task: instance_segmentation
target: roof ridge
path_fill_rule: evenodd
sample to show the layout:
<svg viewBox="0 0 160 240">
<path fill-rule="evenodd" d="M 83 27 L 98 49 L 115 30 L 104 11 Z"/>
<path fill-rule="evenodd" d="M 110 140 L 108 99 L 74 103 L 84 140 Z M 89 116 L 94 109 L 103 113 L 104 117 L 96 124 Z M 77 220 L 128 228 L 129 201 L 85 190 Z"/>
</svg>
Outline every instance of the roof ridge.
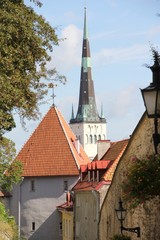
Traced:
<svg viewBox="0 0 160 240">
<path fill-rule="evenodd" d="M 52 105 L 49 110 L 48 109 L 42 118 L 41 120 L 40 118 L 38 119 L 39 121 L 36 127 L 30 134 L 27 139 L 26 139 L 17 153 L 16 156 L 18 156 L 21 151 L 24 147 L 31 137 L 36 131 L 38 129 L 39 125 L 43 120 L 46 116 L 52 107 Z"/>
<path fill-rule="evenodd" d="M 80 168 L 80 167 L 78 163 L 75 155 L 72 149 L 68 136 L 66 133 L 66 132 L 61 120 L 61 116 L 59 115 L 60 113 L 56 107 L 55 106 L 55 110 L 57 114 L 59 120 L 62 128 L 67 140 L 69 146 L 73 156 L 75 160 L 76 164 L 78 168 L 79 170 Z M 63 119 L 66 123 L 67 125 L 67 123 L 64 118 Z M 71 128 L 70 130 L 72 131 Z"/>
<path fill-rule="evenodd" d="M 114 144 L 125 141 L 129 141 L 130 138 L 126 138 L 124 139 L 112 142 L 110 143 Z"/>
</svg>

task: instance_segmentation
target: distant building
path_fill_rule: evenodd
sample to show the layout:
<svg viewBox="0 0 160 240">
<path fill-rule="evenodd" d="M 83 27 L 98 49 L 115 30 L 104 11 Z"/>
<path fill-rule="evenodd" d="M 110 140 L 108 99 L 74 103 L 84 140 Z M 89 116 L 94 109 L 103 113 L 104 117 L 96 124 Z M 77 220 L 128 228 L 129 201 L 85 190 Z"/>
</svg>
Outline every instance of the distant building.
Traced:
<svg viewBox="0 0 160 240">
<path fill-rule="evenodd" d="M 76 117 L 74 117 L 74 112 L 72 107 L 72 114 L 70 122 L 70 126 L 73 131 L 77 137 L 80 141 L 85 151 L 90 159 L 93 159 L 97 153 L 97 140 L 106 140 L 106 120 L 103 114 L 103 109 L 101 109 L 101 117 L 98 113 L 95 99 L 94 84 L 92 79 L 91 64 L 90 50 L 88 36 L 87 27 L 86 14 L 86 10 L 85 8 L 84 25 L 83 41 L 82 52 L 81 77 L 80 81 L 80 85 L 79 102 L 78 109 Z"/>
<path fill-rule="evenodd" d="M 79 178 L 79 170 L 81 164 L 86 164 L 90 161 L 85 152 L 61 114 L 55 106 L 52 106 L 46 115 L 35 130 L 16 158 L 21 161 L 23 165 L 23 174 L 22 172 L 23 181 L 18 185 L 14 186 L 12 196 L 8 205 L 10 209 L 10 213 L 15 216 L 15 218 L 20 230 L 20 234 L 27 239 L 32 240 L 62 240 L 62 218 L 61 214 L 57 209 L 58 206 L 65 202 L 66 198 L 66 192 L 72 188 L 75 185 Z"/>
<path fill-rule="evenodd" d="M 74 197 L 74 215 L 75 229 L 75 233 L 74 240 L 88 240 L 90 239 L 95 240 L 99 239 L 98 235 L 99 233 L 99 227 L 100 211 L 102 207 L 105 197 L 109 188 L 115 171 L 118 163 L 128 143 L 128 139 L 112 143 L 108 141 L 106 145 L 106 150 L 100 160 L 95 159 L 90 163 L 81 165 L 80 172 L 80 179 L 77 184 L 73 187 Z"/>
</svg>

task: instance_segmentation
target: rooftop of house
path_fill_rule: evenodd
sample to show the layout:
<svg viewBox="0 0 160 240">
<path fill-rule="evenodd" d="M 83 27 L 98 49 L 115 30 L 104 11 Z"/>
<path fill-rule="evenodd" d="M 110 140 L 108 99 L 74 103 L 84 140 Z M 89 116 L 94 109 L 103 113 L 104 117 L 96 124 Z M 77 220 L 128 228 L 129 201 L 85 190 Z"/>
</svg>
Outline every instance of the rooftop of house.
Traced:
<svg viewBox="0 0 160 240">
<path fill-rule="evenodd" d="M 16 159 L 20 160 L 23 165 L 23 171 L 22 176 L 54 176 L 79 175 L 79 169 L 81 164 L 86 164 L 90 162 L 88 157 L 79 143 L 69 126 L 65 120 L 62 115 L 55 106 L 52 106 L 48 112 L 44 117 L 29 139 L 18 154 Z"/>
<path fill-rule="evenodd" d="M 58 206 L 57 207 L 58 210 L 61 211 L 65 211 L 63 210 L 68 211 L 73 211 L 73 197 L 70 192 L 69 190 L 66 194 L 66 202 Z"/>
<path fill-rule="evenodd" d="M 0 197 L 3 197 L 1 198 L 6 197 L 11 197 L 12 195 L 11 196 L 10 192 L 1 191 L 0 189 Z"/>
<path fill-rule="evenodd" d="M 110 147 L 107 146 L 107 150 L 106 151 L 100 160 L 95 159 L 90 163 L 85 164 L 81 165 L 80 170 L 81 179 L 78 182 L 73 188 L 74 191 L 78 191 L 93 190 L 93 189 L 98 190 L 102 186 L 107 184 L 107 185 L 111 183 L 115 170 L 120 159 L 127 145 L 129 140 L 125 139 L 120 141 L 110 143 Z"/>
</svg>

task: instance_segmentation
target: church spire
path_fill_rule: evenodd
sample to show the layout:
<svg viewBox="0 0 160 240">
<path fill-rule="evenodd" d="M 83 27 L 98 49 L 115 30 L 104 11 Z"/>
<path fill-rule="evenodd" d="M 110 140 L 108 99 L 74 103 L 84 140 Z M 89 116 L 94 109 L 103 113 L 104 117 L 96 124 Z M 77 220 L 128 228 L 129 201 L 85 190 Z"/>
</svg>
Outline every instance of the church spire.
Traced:
<svg viewBox="0 0 160 240">
<path fill-rule="evenodd" d="M 74 118 L 74 112 L 73 105 L 72 103 L 72 107 L 71 120 L 75 119 Z"/>
<path fill-rule="evenodd" d="M 88 156 L 92 160 L 97 153 L 97 140 L 106 140 L 106 120 L 103 115 L 103 109 L 101 109 L 101 115 L 99 116 L 96 105 L 95 95 L 94 88 L 94 83 L 92 79 L 91 59 L 88 33 L 87 24 L 86 11 L 86 7 L 84 10 L 84 20 L 83 37 L 82 52 L 81 67 L 80 84 L 79 99 L 78 110 L 74 119 L 73 114 L 71 114 L 70 126 L 72 130 L 76 136 L 79 140 Z"/>
<path fill-rule="evenodd" d="M 87 25 L 86 12 L 86 8 L 85 6 L 84 19 L 83 39 L 82 49 L 82 53 L 81 70 L 80 89 L 79 98 L 79 102 L 77 114 L 75 120 L 71 119 L 70 123 L 71 122 L 101 122 L 101 118 L 99 117 L 96 105 L 94 88 L 94 84 L 92 79 L 91 64 L 90 48 L 89 44 L 88 33 Z"/>
</svg>

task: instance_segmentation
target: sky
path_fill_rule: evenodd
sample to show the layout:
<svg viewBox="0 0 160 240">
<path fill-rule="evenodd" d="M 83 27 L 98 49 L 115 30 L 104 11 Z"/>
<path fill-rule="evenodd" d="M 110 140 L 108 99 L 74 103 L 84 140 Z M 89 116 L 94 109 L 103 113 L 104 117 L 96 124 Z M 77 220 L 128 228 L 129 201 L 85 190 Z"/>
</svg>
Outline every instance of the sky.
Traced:
<svg viewBox="0 0 160 240">
<path fill-rule="evenodd" d="M 60 42 L 59 46 L 55 47 L 51 55 L 52 59 L 47 68 L 52 68 L 56 67 L 59 73 L 66 76 L 68 82 L 64 85 L 60 84 L 55 88 L 55 96 L 54 103 L 63 115 L 67 122 L 70 122 L 72 105 L 73 104 L 75 116 L 78 108 L 80 80 L 84 17 L 84 8 L 86 5 L 87 11 L 87 22 L 89 37 L 91 55 L 92 75 L 95 91 L 97 107 L 100 115 L 101 109 L 101 105 L 103 105 L 103 112 L 107 121 L 107 139 L 114 141 L 125 139 L 130 137 L 138 123 L 145 110 L 140 90 L 148 86 L 152 80 L 152 74 L 150 69 L 143 66 L 146 64 L 153 65 L 151 46 L 159 50 L 160 46 L 160 19 L 157 15 L 160 11 L 160 0 L 68 0 L 60 0 L 56 1 L 50 0 L 40 0 L 44 4 L 40 9 L 26 0 L 26 4 L 31 4 L 35 11 L 43 16 L 52 27 L 56 27 L 56 32 L 59 38 L 64 38 L 65 40 Z M 48 111 L 53 102 L 51 89 L 45 99 L 46 103 L 40 106 L 41 118 L 36 121 L 26 121 L 26 130 L 22 127 L 18 116 L 14 115 L 17 127 L 5 136 L 15 141 L 17 151 L 19 151 L 28 139 L 39 123 Z"/>
</svg>

